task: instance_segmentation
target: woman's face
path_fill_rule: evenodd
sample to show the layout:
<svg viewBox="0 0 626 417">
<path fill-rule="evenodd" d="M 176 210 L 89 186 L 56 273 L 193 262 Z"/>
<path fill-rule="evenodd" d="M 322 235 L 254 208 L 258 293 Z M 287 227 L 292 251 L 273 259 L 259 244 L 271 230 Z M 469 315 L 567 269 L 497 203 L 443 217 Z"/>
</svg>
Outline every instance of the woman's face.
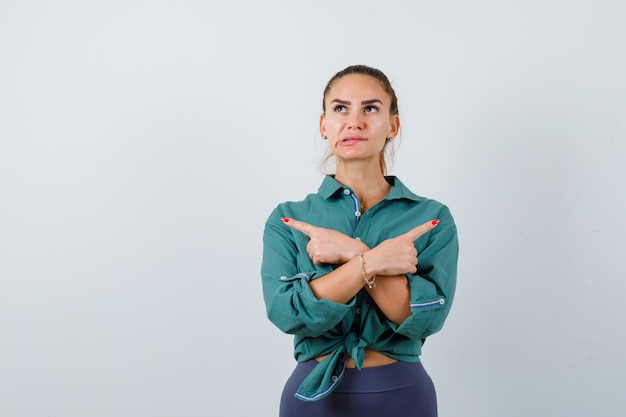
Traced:
<svg viewBox="0 0 626 417">
<path fill-rule="evenodd" d="M 396 136 L 399 128 L 399 116 L 390 114 L 390 98 L 376 78 L 365 75 L 357 74 L 351 74 L 340 78 L 329 91 L 325 99 L 326 112 L 320 116 L 320 131 L 328 140 L 331 152 L 339 159 L 362 159 L 375 158 L 378 162 L 379 155 L 387 139 Z"/>
</svg>

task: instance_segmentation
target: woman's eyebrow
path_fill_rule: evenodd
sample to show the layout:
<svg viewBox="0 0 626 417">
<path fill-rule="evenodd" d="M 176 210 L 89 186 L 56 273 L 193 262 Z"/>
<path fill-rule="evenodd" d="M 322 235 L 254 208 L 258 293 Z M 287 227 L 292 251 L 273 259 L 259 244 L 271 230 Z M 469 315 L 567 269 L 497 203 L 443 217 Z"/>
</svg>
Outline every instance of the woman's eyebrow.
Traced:
<svg viewBox="0 0 626 417">
<path fill-rule="evenodd" d="M 361 102 L 362 105 L 366 105 L 370 104 L 377 103 L 383 104 L 381 100 L 377 99 L 368 99 L 370 100 L 365 100 Z M 353 104 L 349 101 L 337 98 L 331 101 L 331 103 L 336 103 L 347 105 Z"/>
<path fill-rule="evenodd" d="M 381 100 L 377 99 L 371 99 L 363 101 L 362 100 L 361 104 L 364 105 L 376 103 L 383 104 Z"/>
<path fill-rule="evenodd" d="M 336 98 L 331 101 L 331 103 L 335 103 L 335 102 L 340 104 L 349 105 L 351 104 L 351 102 L 346 100 Z"/>
</svg>

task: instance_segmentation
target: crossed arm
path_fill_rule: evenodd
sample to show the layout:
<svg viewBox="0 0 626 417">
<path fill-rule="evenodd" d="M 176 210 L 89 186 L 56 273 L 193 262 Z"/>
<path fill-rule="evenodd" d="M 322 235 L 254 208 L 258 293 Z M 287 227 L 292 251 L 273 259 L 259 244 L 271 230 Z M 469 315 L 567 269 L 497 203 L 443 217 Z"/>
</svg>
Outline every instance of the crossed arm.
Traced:
<svg viewBox="0 0 626 417">
<path fill-rule="evenodd" d="M 370 248 L 362 242 L 337 231 L 318 227 L 291 218 L 282 218 L 286 225 L 307 235 L 310 239 L 307 245 L 307 252 L 315 264 L 337 264 L 342 265 L 331 272 L 308 283 L 317 299 L 326 299 L 340 303 L 346 303 L 364 287 L 364 281 L 359 254 L 363 255 L 366 278 L 377 276 L 376 286 L 373 288 L 365 287 L 376 304 L 390 321 L 400 324 L 411 315 L 410 304 L 410 293 L 408 279 L 405 274 L 413 274 L 417 271 L 418 255 L 413 242 L 422 235 L 436 227 L 438 220 L 429 221 L 397 237 L 385 240 L 375 247 Z"/>
</svg>

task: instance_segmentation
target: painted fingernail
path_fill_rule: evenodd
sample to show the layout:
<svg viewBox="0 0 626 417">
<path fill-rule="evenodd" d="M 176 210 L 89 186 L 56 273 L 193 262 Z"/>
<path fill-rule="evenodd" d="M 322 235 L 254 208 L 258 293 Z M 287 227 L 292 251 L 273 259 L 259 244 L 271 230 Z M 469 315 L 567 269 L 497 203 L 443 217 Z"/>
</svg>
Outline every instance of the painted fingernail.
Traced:
<svg viewBox="0 0 626 417">
<path fill-rule="evenodd" d="M 433 225 L 437 225 L 440 221 L 439 219 L 436 219 L 432 221 L 431 224 Z"/>
<path fill-rule="evenodd" d="M 285 223 L 289 222 L 289 218 L 283 217 L 281 217 L 281 220 Z"/>
</svg>

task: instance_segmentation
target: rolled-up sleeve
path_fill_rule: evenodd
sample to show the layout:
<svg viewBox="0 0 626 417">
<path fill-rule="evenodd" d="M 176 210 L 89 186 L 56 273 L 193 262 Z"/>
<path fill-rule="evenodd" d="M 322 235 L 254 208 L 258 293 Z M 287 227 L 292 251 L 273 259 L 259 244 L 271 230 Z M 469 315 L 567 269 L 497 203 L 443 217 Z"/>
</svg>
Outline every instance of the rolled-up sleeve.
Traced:
<svg viewBox="0 0 626 417">
<path fill-rule="evenodd" d="M 309 282 L 319 276 L 323 275 L 325 271 L 313 270 L 298 270 L 298 259 L 300 252 L 296 238 L 294 234 L 299 233 L 288 227 L 281 220 L 282 214 L 279 206 L 272 213 L 266 222 L 263 237 L 263 256 L 261 270 L 263 293 L 268 319 L 285 333 L 303 336 L 318 336 L 336 326 L 350 310 L 354 300 L 347 304 L 343 304 L 324 299 L 317 299 L 309 286 Z"/>
<path fill-rule="evenodd" d="M 441 329 L 450 310 L 454 296 L 456 285 L 457 269 L 459 246 L 456 226 L 448 208 L 444 205 L 438 215 L 440 223 L 437 227 L 416 241 L 416 247 L 418 251 L 418 272 L 414 275 L 407 275 L 410 288 L 410 305 L 412 314 L 401 325 L 390 324 L 395 331 L 414 340 L 423 339 Z"/>
</svg>

